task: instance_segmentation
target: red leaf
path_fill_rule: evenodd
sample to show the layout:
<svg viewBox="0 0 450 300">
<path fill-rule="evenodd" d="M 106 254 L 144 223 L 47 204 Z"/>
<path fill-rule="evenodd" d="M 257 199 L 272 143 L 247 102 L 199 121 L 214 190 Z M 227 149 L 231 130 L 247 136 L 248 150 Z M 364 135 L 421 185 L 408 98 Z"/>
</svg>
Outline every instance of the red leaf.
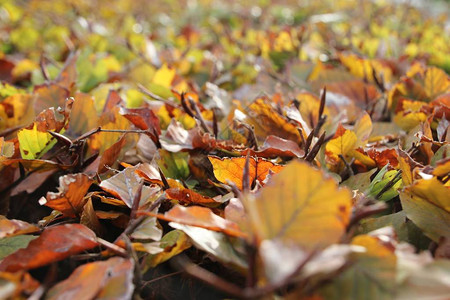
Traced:
<svg viewBox="0 0 450 300">
<path fill-rule="evenodd" d="M 40 267 L 50 263 L 62 260 L 72 255 L 77 254 L 83 251 L 91 249 L 97 246 L 96 235 L 89 229 L 83 225 L 79 224 L 66 224 L 45 229 L 40 237 L 30 242 L 26 248 L 19 250 L 5 258 L 0 264 L 0 271 L 14 272 L 21 270 L 26 270 Z"/>
</svg>

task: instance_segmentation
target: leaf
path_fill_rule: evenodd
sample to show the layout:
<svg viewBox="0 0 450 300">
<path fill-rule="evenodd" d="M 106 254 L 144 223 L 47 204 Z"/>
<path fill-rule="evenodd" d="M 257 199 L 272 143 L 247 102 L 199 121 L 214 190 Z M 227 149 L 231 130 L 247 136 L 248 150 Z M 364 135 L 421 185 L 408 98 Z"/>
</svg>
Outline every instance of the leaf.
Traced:
<svg viewBox="0 0 450 300">
<path fill-rule="evenodd" d="M 79 267 L 65 280 L 60 282 L 49 290 L 45 299 L 60 300 L 71 298 L 76 299 L 130 299 L 134 290 L 133 277 L 134 264 L 132 260 L 118 257 L 114 257 L 104 261 L 94 262 L 85 264 Z"/>
<path fill-rule="evenodd" d="M 11 220 L 4 218 L 5 219 L 0 219 L 0 238 L 9 237 L 17 235 L 21 235 L 30 233 L 34 233 L 40 230 L 37 226 L 36 226 L 20 220 Z"/>
<path fill-rule="evenodd" d="M 90 198 L 89 198 L 83 208 L 83 210 L 80 217 L 80 224 L 84 225 L 93 231 L 98 235 L 100 236 L 103 232 L 103 228 L 96 214 L 92 203 L 92 199 Z"/>
<path fill-rule="evenodd" d="M 59 188 L 57 193 L 52 192 L 48 192 L 45 199 L 43 197 L 40 201 L 40 205 L 45 205 L 61 212 L 64 216 L 73 218 L 80 215 L 87 200 L 84 196 L 93 182 L 87 175 L 80 173 L 76 174 L 71 174 L 59 177 Z"/>
<path fill-rule="evenodd" d="M 430 179 L 422 179 L 414 183 L 403 191 L 400 192 L 400 200 L 407 217 L 415 224 L 431 239 L 438 243 L 441 237 L 450 237 L 450 207 L 448 201 L 448 194 L 449 188 L 445 186 L 434 177 Z"/>
<path fill-rule="evenodd" d="M 70 114 L 70 121 L 69 125 L 68 130 L 69 135 L 73 137 L 78 137 L 92 129 L 96 128 L 98 126 L 99 118 L 98 118 L 94 103 L 94 99 L 91 95 L 79 92 L 75 94 L 74 98 L 74 102 Z"/>
<path fill-rule="evenodd" d="M 3 259 L 0 265 L 0 271 L 12 272 L 37 268 L 48 264 L 54 262 L 62 260 L 70 256 L 95 247 L 98 245 L 95 234 L 85 226 L 78 224 L 66 224 L 51 227 L 44 230 L 42 234 L 38 238 L 31 241 L 25 249 L 21 249 Z"/>
<path fill-rule="evenodd" d="M 161 238 L 163 234 L 161 227 L 158 223 L 156 217 L 148 217 L 135 229 L 131 235 L 132 238 L 138 240 L 147 240 L 149 239 L 155 241 L 159 241 Z M 157 207 L 155 210 L 159 209 Z"/>
<path fill-rule="evenodd" d="M 63 107 L 66 100 L 70 95 L 68 90 L 58 85 L 58 84 L 51 83 L 49 84 L 45 84 L 35 87 L 33 92 L 34 96 L 34 108 L 36 112 L 40 112 L 51 107 L 57 108 L 58 107 Z"/>
<path fill-rule="evenodd" d="M 137 192 L 141 179 L 135 173 L 136 167 L 129 167 L 106 180 L 102 181 L 99 186 L 107 192 L 120 199 L 130 208 L 132 207 L 133 203 L 134 196 Z M 143 186 L 140 201 L 140 205 L 142 205 L 146 202 L 152 199 L 158 193 L 160 189 L 158 188 Z"/>
<path fill-rule="evenodd" d="M 42 157 L 45 153 L 53 147 L 57 142 L 54 137 L 47 132 L 52 131 L 59 133 L 62 133 L 67 128 L 69 115 L 73 104 L 73 99 L 68 99 L 65 103 L 65 109 L 56 113 L 54 108 L 50 108 L 40 113 L 36 118 L 35 122 L 25 128 L 18 131 L 17 135 L 19 142 L 20 152 L 23 159 L 34 159 Z"/>
<path fill-rule="evenodd" d="M 160 248 L 164 249 L 163 251 L 157 254 L 149 256 L 146 260 L 146 268 L 152 268 L 166 261 L 187 249 L 191 247 L 191 243 L 187 235 L 183 231 L 179 230 L 172 230 L 163 237 L 160 242 Z"/>
<path fill-rule="evenodd" d="M 278 239 L 284 242 L 289 242 L 310 250 L 325 247 L 338 241 L 344 232 L 349 221 L 351 210 L 351 195 L 347 189 L 339 189 L 334 180 L 326 177 L 322 172 L 310 166 L 306 162 L 294 161 L 289 164 L 279 173 L 253 198 L 247 199 L 244 203 L 247 209 L 254 233 L 260 241 L 267 239 Z"/>
<path fill-rule="evenodd" d="M 352 176 L 342 183 L 343 186 L 347 187 L 352 190 L 357 190 L 360 192 L 364 193 L 368 189 L 371 182 L 371 177 L 377 170 L 376 168 L 367 172 L 356 174 Z"/>
<path fill-rule="evenodd" d="M 0 239 L 0 260 L 4 259 L 7 256 L 15 252 L 20 249 L 25 248 L 26 248 L 30 241 L 34 240 L 36 238 L 35 236 L 27 235 L 17 235 L 15 236 L 5 237 Z"/>
<path fill-rule="evenodd" d="M 406 279 L 399 288 L 396 297 L 397 300 L 420 299 L 426 300 L 439 299 L 446 299 L 450 293 L 450 288 L 448 281 L 450 278 L 450 264 L 448 260 L 437 260 L 418 270 L 409 276 Z"/>
<path fill-rule="evenodd" d="M 425 72 L 424 85 L 425 92 L 427 93 L 429 99 L 433 99 L 441 94 L 450 92 L 450 77 L 442 70 L 438 68 L 434 67 L 428 67 Z"/>
<path fill-rule="evenodd" d="M 3 130 L 17 126 L 25 125 L 29 123 L 33 120 L 34 114 L 32 103 L 32 96 L 27 94 L 15 94 L 8 97 L 0 102 L 0 130 Z"/>
<path fill-rule="evenodd" d="M 189 173 L 189 168 L 187 160 L 188 160 L 188 154 L 181 152 L 174 153 L 161 149 L 159 151 L 159 158 L 155 159 L 158 165 L 165 176 L 171 178 L 184 179 L 188 177 Z"/>
<path fill-rule="evenodd" d="M 174 222 L 186 225 L 200 227 L 208 229 L 214 231 L 222 232 L 228 235 L 238 237 L 244 237 L 247 235 L 240 230 L 238 226 L 233 222 L 225 219 L 215 214 L 208 208 L 198 206 L 184 207 L 179 205 L 175 205 L 171 210 L 167 212 L 163 215 L 158 215 L 158 218 L 165 220 L 169 222 Z M 144 214 L 148 214 L 147 212 L 141 212 Z"/>
<path fill-rule="evenodd" d="M 345 271 L 337 276 L 332 283 L 324 287 L 320 293 L 325 299 L 350 299 L 354 300 L 363 299 L 393 299 L 395 285 L 396 283 L 396 257 L 394 251 L 380 239 L 374 236 L 364 235 L 353 238 L 352 245 L 364 247 L 367 251 L 355 255 L 355 263 Z"/>
<path fill-rule="evenodd" d="M 381 95 L 377 90 L 374 85 L 365 83 L 361 80 L 352 80 L 350 81 L 343 81 L 335 82 L 330 84 L 326 84 L 327 94 L 332 93 L 342 95 L 346 97 L 358 106 L 362 108 L 368 108 L 368 106 L 374 103 Z"/>
<path fill-rule="evenodd" d="M 349 69 L 349 72 L 358 77 L 363 79 L 365 78 L 372 82 L 376 82 L 373 76 L 374 72 L 378 76 L 382 76 L 386 82 L 391 82 L 392 78 L 392 71 L 387 64 L 380 60 L 372 60 L 361 58 L 354 54 L 339 53 L 339 58 L 342 64 Z"/>
<path fill-rule="evenodd" d="M 248 122 L 255 127 L 254 129 L 257 137 L 264 138 L 268 135 L 274 135 L 284 139 L 291 140 L 297 143 L 301 141 L 299 133 L 296 126 L 289 122 L 269 104 L 267 100 L 263 99 L 258 99 L 248 106 L 247 110 Z"/>
<path fill-rule="evenodd" d="M 165 191 L 167 198 L 176 201 L 180 204 L 185 205 L 191 205 L 193 204 L 209 206 L 217 206 L 219 203 L 212 198 L 202 195 L 190 189 L 182 187 L 171 187 Z"/>
<path fill-rule="evenodd" d="M 399 241 L 409 243 L 413 245 L 418 249 L 426 250 L 430 244 L 430 240 L 424 236 L 421 230 L 409 220 L 406 217 L 405 211 L 401 211 L 396 213 L 382 216 L 364 219 L 360 224 L 360 228 L 359 233 L 365 234 L 387 226 L 391 226 L 394 229 L 396 234 Z"/>
<path fill-rule="evenodd" d="M 290 140 L 283 139 L 279 137 L 273 135 L 269 135 L 265 140 L 263 145 L 257 151 L 250 149 L 245 150 L 241 152 L 241 155 L 246 155 L 249 151 L 251 156 L 255 156 L 267 158 L 282 157 L 295 157 L 299 158 L 304 156 L 305 152 L 298 146 L 298 144 Z"/>
<path fill-rule="evenodd" d="M 340 154 L 345 158 L 349 158 L 353 150 L 357 148 L 357 144 L 358 138 L 355 132 L 350 130 L 346 129 L 340 125 L 333 139 L 328 142 L 325 147 L 326 158 L 329 165 L 330 170 L 337 172 L 341 168 L 343 164 L 339 156 Z"/>
<path fill-rule="evenodd" d="M 187 234 L 190 238 L 194 246 L 212 255 L 221 261 L 227 263 L 231 263 L 242 268 L 247 268 L 247 263 L 243 256 L 241 255 L 235 250 L 230 242 L 230 239 L 225 235 L 219 232 L 209 230 L 204 228 L 186 225 L 173 222 L 170 222 L 169 225 L 173 228 L 180 230 Z"/>
<path fill-rule="evenodd" d="M 213 156 L 207 156 L 213 167 L 214 175 L 218 181 L 227 184 L 228 180 L 235 184 L 238 189 L 242 190 L 243 174 L 246 158 L 247 157 L 225 158 L 221 158 Z M 262 185 L 268 174 L 277 173 L 284 167 L 273 163 L 271 161 L 260 158 L 255 159 L 251 156 L 249 164 L 249 173 L 250 185 L 257 179 Z"/>
<path fill-rule="evenodd" d="M 120 113 L 136 126 L 140 129 L 145 130 L 149 129 L 154 130 L 158 135 L 162 133 L 159 124 L 159 120 L 155 113 L 150 109 L 145 107 L 141 108 L 129 109 L 121 108 Z"/>
<path fill-rule="evenodd" d="M 39 281 L 35 280 L 29 273 L 23 272 L 10 273 L 4 272 L 0 272 L 0 293 L 3 299 L 15 299 L 24 297 L 24 296 L 32 294 L 40 285 Z"/>
<path fill-rule="evenodd" d="M 107 171 L 108 171 L 108 167 L 113 167 L 117 162 L 119 157 L 121 157 L 121 152 L 125 149 L 123 149 L 125 145 L 126 141 L 125 135 L 123 135 L 119 140 L 104 151 L 100 158 L 100 160 L 97 171 L 100 175 L 101 174 Z"/>
<path fill-rule="evenodd" d="M 130 129 L 130 122 L 123 116 L 119 112 L 119 108 L 115 106 L 112 110 L 105 113 L 100 118 L 98 126 L 101 126 L 102 129 L 109 130 L 121 130 L 125 131 Z M 101 155 L 107 149 L 117 142 L 123 136 L 123 132 L 100 132 L 90 137 L 89 141 L 89 145 L 92 151 L 98 151 Z M 136 140 L 137 137 L 134 135 L 127 135 L 126 138 L 127 142 L 126 144 L 129 148 L 128 144 L 132 145 Z"/>
</svg>

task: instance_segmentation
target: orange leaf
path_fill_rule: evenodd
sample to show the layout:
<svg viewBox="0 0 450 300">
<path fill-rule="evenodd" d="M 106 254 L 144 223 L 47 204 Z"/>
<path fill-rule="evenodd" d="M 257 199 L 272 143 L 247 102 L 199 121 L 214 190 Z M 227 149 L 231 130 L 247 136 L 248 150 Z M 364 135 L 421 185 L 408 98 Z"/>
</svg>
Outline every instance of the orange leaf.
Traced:
<svg viewBox="0 0 450 300">
<path fill-rule="evenodd" d="M 85 195 L 92 183 L 92 180 L 87 175 L 80 173 L 76 174 L 71 174 L 63 176 L 59 178 L 59 192 L 56 193 L 52 192 L 48 192 L 46 198 L 40 200 L 41 205 L 45 205 L 61 212 L 67 217 L 76 217 L 83 211 L 83 207 L 87 200 L 83 199 Z"/>
<path fill-rule="evenodd" d="M 19 235 L 23 234 L 32 233 L 39 231 L 39 228 L 36 226 L 23 221 L 17 220 L 0 219 L 0 238 L 11 236 Z"/>
<path fill-rule="evenodd" d="M 173 187 L 166 190 L 165 192 L 168 199 L 177 200 L 180 204 L 187 205 L 191 204 L 210 205 L 216 205 L 220 204 L 210 197 L 204 196 L 192 190 L 186 188 L 180 187 Z"/>
<path fill-rule="evenodd" d="M 134 264 L 132 260 L 118 257 L 114 257 L 104 261 L 94 262 L 83 265 L 77 268 L 66 280 L 62 281 L 53 287 L 48 293 L 46 299 L 50 299 L 54 300 L 59 299 L 99 299 L 130 299 L 134 290 L 134 286 L 132 281 L 133 277 Z"/>
<path fill-rule="evenodd" d="M 243 175 L 244 166 L 245 166 L 246 157 L 228 158 L 221 158 L 213 156 L 207 156 L 213 166 L 215 178 L 222 183 L 227 183 L 228 180 L 232 182 L 240 189 L 242 189 Z M 261 158 L 254 159 L 252 156 L 250 159 L 249 169 L 250 183 L 257 179 L 261 184 L 270 173 L 277 173 L 284 167 Z"/>
<path fill-rule="evenodd" d="M 151 216 L 156 216 L 161 219 L 170 222 L 174 222 L 186 225 L 205 228 L 214 231 L 222 232 L 228 235 L 239 237 L 244 237 L 247 235 L 241 231 L 236 223 L 225 219 L 215 214 L 208 208 L 197 206 L 185 207 L 177 205 L 163 215 L 146 212 L 141 212 L 141 214 L 145 214 Z"/>
</svg>

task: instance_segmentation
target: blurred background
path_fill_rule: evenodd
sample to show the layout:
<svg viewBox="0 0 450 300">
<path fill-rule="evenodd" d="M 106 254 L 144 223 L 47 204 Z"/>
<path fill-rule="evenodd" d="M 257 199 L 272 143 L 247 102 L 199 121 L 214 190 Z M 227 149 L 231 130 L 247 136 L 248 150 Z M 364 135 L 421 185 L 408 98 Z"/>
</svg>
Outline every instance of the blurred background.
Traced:
<svg viewBox="0 0 450 300">
<path fill-rule="evenodd" d="M 45 81 L 42 66 L 50 79 L 56 77 L 70 53 L 77 52 L 77 89 L 103 99 L 110 88 L 119 88 L 116 83 L 120 81 L 120 92 L 129 107 L 140 106 L 145 96 L 135 88 L 138 82 L 156 94 L 169 99 L 172 95 L 170 89 L 181 91 L 207 91 L 207 82 L 228 93 L 227 97 L 252 100 L 262 92 L 272 93 L 281 92 L 288 96 L 295 95 L 301 89 L 317 92 L 325 82 L 353 76 L 370 77 L 365 70 L 355 70 L 354 58 L 365 58 L 382 76 L 387 86 L 402 74 L 414 59 L 450 71 L 449 1 L 389 1 L 377 0 L 269 1 L 161 0 L 157 1 L 103 0 L 83 0 L 57 1 L 53 0 L 19 1 L 0 0 L 0 80 L 24 87 L 41 84 Z M 158 70 L 174 72 L 170 82 L 159 82 L 154 76 Z M 349 69 L 347 73 L 332 72 L 338 61 Z"/>
</svg>

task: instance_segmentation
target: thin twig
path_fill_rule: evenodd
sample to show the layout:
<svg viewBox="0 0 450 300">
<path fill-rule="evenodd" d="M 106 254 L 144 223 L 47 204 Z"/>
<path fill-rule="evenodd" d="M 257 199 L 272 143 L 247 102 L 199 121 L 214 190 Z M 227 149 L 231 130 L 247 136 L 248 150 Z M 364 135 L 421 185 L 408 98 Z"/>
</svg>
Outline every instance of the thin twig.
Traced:
<svg viewBox="0 0 450 300">
<path fill-rule="evenodd" d="M 120 247 L 116 245 L 101 238 L 97 237 L 97 242 L 104 247 L 109 250 L 120 256 L 124 257 L 128 257 L 128 255 L 127 251 Z"/>
</svg>

